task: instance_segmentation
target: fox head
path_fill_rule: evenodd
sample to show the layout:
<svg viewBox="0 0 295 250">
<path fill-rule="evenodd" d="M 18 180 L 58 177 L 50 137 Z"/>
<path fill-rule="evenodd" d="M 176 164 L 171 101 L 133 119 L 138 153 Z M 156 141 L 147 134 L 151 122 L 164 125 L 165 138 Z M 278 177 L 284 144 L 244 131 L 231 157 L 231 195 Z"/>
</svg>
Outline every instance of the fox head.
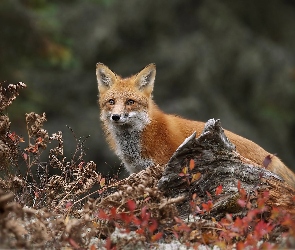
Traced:
<svg viewBox="0 0 295 250">
<path fill-rule="evenodd" d="M 156 72 L 156 68 L 155 64 L 150 64 L 138 73 L 128 78 L 122 78 L 110 70 L 108 67 L 101 63 L 97 63 L 96 68 L 96 72 L 99 94 L 99 103 L 101 111 L 101 120 L 105 123 L 109 124 L 113 126 L 132 127 L 140 131 L 149 121 L 148 107 L 152 99 L 152 92 L 153 90 Z"/>
</svg>

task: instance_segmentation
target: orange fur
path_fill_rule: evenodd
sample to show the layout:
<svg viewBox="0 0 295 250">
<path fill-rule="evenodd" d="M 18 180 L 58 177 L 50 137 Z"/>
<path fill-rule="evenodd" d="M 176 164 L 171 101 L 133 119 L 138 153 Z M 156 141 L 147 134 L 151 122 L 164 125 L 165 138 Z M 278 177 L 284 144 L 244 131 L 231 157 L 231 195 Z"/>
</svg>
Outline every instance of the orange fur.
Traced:
<svg viewBox="0 0 295 250">
<path fill-rule="evenodd" d="M 169 115 L 162 112 L 152 100 L 152 94 L 156 70 L 154 64 L 149 65 L 137 74 L 128 78 L 122 78 L 114 73 L 104 65 L 99 63 L 96 70 L 99 93 L 99 103 L 101 110 L 101 118 L 108 141 L 112 148 L 122 160 L 130 173 L 139 171 L 150 165 L 159 164 L 161 165 L 166 164 L 179 145 L 189 136 L 196 131 L 198 137 L 205 127 L 203 122 L 189 120 L 173 115 Z M 279 158 L 269 153 L 253 142 L 229 131 L 225 130 L 226 135 L 232 143 L 236 145 L 237 152 L 246 158 L 261 166 L 266 157 L 271 157 L 268 169 L 281 177 L 292 186 L 295 186 L 295 174 L 283 164 Z"/>
</svg>

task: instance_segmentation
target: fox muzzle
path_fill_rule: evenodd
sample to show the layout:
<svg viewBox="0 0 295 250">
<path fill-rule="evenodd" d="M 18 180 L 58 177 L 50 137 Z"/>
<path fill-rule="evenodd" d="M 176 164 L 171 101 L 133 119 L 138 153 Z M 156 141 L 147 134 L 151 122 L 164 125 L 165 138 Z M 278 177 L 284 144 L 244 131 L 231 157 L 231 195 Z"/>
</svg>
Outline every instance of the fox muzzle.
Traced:
<svg viewBox="0 0 295 250">
<path fill-rule="evenodd" d="M 111 117 L 112 120 L 116 122 L 120 120 L 120 115 L 118 114 L 113 114 Z"/>
</svg>

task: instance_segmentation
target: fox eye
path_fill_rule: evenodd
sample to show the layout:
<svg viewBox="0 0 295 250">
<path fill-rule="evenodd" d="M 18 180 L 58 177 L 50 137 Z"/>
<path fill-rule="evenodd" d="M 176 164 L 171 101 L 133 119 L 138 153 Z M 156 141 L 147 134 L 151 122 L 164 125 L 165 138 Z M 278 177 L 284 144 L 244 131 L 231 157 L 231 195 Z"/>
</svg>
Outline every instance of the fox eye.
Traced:
<svg viewBox="0 0 295 250">
<path fill-rule="evenodd" d="M 132 105 L 136 102 L 134 100 L 130 99 L 125 103 L 128 105 Z"/>
<path fill-rule="evenodd" d="M 115 103 L 114 99 L 110 99 L 108 102 L 110 105 L 114 105 Z"/>
</svg>

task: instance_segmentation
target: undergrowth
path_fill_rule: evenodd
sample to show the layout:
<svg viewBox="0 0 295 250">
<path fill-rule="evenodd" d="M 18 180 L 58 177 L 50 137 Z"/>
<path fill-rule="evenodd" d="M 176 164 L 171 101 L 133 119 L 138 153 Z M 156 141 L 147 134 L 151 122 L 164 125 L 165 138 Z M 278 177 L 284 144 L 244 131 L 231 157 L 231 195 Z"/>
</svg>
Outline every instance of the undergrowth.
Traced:
<svg viewBox="0 0 295 250">
<path fill-rule="evenodd" d="M 64 247 L 75 249 L 112 249 L 157 248 L 164 244 L 189 247 L 195 249 L 202 245 L 209 247 L 216 245 L 223 249 L 243 249 L 247 247 L 251 249 L 273 249 L 294 246 L 295 226 L 294 219 L 291 214 L 274 207 L 265 206 L 269 193 L 258 194 L 256 203 L 250 202 L 246 193 L 239 183 L 237 187 L 240 195 L 238 202 L 239 206 L 247 208 L 248 212 L 242 217 L 233 217 L 230 213 L 218 221 L 214 218 L 206 219 L 202 215 L 210 215 L 210 211 L 214 205 L 208 193 L 209 200 L 205 203 L 199 203 L 197 194 L 192 194 L 191 203 L 191 215 L 187 218 L 180 218 L 175 204 L 182 202 L 183 197 L 168 199 L 157 189 L 157 183 L 163 170 L 161 166 L 150 168 L 111 185 L 106 185 L 106 180 L 101 174 L 96 172 L 96 163 L 84 161 L 86 139 L 78 138 L 73 134 L 76 141 L 76 149 L 73 155 L 68 159 L 64 154 L 64 140 L 60 131 L 51 135 L 42 127 L 46 121 L 45 114 L 30 113 L 25 115 L 27 130 L 27 138 L 22 138 L 10 129 L 10 122 L 6 112 L 7 107 L 13 102 L 18 95 L 20 90 L 26 87 L 25 83 L 11 84 L 5 87 L 1 82 L 0 89 L 0 241 L 0 248 L 53 248 L 58 249 Z M 180 174 L 180 178 L 187 178 L 192 181 L 200 177 L 196 175 L 190 177 L 187 170 Z M 215 196 L 222 193 L 222 184 L 216 190 Z M 94 193 L 98 194 L 100 198 L 95 199 L 90 196 Z"/>
</svg>

